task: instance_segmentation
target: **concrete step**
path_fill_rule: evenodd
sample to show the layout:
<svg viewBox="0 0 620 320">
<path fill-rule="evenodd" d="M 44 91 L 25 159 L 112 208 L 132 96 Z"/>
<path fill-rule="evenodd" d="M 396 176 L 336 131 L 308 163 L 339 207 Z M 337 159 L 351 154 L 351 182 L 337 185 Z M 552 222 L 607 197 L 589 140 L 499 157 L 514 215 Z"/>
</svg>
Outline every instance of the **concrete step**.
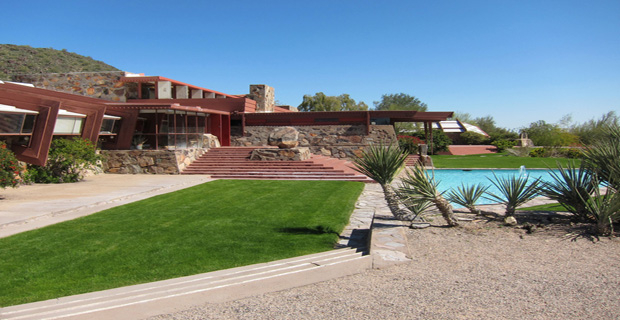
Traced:
<svg viewBox="0 0 620 320">
<path fill-rule="evenodd" d="M 194 167 L 184 171 L 184 173 L 191 172 L 205 172 L 206 174 L 225 173 L 250 173 L 254 172 L 265 173 L 274 173 L 287 174 L 296 173 L 329 174 L 345 174 L 345 172 L 341 170 L 332 170 L 320 168 L 317 168 L 310 171 L 308 170 L 300 170 L 297 168 L 289 168 L 285 169 L 281 168 L 219 168 L 200 168 Z"/>
<path fill-rule="evenodd" d="M 373 182 L 365 177 L 360 176 L 340 175 L 301 175 L 297 174 L 285 175 L 259 174 L 255 175 L 247 174 L 229 174 L 225 175 L 219 174 L 214 174 L 210 176 L 215 179 L 225 179 L 248 180 L 331 180 L 346 181 L 369 182 Z"/>
<path fill-rule="evenodd" d="M 0 318 L 13 320 L 52 319 L 137 319 L 185 309 L 195 305 L 207 303 L 218 303 L 242 298 L 254 295 L 286 289 L 357 273 L 370 268 L 372 262 L 370 256 L 365 256 L 353 249 L 345 248 L 299 257 L 185 277 L 120 288 L 9 307 L 0 309 Z"/>
</svg>

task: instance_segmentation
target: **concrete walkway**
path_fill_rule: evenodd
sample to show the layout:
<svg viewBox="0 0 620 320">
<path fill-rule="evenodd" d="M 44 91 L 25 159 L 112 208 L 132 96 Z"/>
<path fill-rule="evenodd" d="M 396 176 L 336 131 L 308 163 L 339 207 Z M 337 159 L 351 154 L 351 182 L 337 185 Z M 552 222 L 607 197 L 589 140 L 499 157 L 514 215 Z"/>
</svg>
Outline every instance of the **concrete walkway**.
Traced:
<svg viewBox="0 0 620 320">
<path fill-rule="evenodd" d="M 83 182 L 64 184 L 42 184 L 26 185 L 12 189 L 0 189 L 0 223 L 0 238 L 18 233 L 77 218 L 117 206 L 178 190 L 211 181 L 210 177 L 205 175 L 194 175 L 190 176 L 176 175 L 123 175 L 101 174 L 88 177 Z"/>
</svg>

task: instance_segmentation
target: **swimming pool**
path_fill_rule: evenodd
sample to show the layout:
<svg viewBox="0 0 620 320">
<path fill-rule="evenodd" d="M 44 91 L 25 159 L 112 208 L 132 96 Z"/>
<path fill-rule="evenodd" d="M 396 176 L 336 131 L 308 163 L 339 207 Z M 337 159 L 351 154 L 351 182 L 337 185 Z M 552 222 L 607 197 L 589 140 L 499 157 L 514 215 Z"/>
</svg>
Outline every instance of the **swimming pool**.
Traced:
<svg viewBox="0 0 620 320">
<path fill-rule="evenodd" d="M 476 185 L 480 183 L 491 187 L 486 192 L 491 192 L 499 195 L 499 190 L 487 178 L 494 179 L 493 172 L 499 177 L 505 177 L 515 175 L 526 174 L 530 177 L 528 181 L 533 181 L 540 177 L 542 181 L 553 181 L 553 179 L 549 173 L 549 170 L 543 169 L 523 169 L 524 171 L 517 169 L 497 169 L 493 170 L 485 169 L 435 169 L 434 172 L 436 181 L 440 182 L 438 189 L 442 192 L 451 188 L 455 189 L 463 184 L 468 185 Z M 482 198 L 476 204 L 486 204 L 497 203 L 493 201 Z"/>
</svg>

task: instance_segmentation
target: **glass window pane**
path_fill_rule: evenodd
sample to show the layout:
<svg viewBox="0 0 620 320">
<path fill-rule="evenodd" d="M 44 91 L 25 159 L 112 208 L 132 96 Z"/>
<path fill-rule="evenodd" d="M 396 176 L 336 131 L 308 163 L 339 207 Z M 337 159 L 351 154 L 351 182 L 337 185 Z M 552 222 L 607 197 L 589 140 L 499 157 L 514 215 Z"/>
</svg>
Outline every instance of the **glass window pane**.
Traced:
<svg viewBox="0 0 620 320">
<path fill-rule="evenodd" d="M 13 133 L 18 134 L 20 133 L 24 117 L 24 114 L 0 114 L 0 133 Z"/>
</svg>

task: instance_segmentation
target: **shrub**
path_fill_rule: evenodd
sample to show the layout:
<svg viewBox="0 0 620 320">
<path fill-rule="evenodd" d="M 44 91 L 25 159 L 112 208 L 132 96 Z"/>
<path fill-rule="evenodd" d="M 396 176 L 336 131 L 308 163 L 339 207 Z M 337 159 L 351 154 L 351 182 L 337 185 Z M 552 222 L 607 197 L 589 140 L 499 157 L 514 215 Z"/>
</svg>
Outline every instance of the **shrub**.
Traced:
<svg viewBox="0 0 620 320">
<path fill-rule="evenodd" d="M 22 172 L 22 168 L 19 164 L 14 154 L 11 150 L 7 148 L 6 143 L 0 140 L 0 188 L 12 187 L 16 187 L 19 182 L 19 177 Z"/>
<path fill-rule="evenodd" d="M 460 140 L 462 144 L 469 145 L 480 145 L 487 144 L 489 140 L 490 139 L 481 134 L 475 132 L 469 131 L 462 133 L 459 137 Z"/>
<path fill-rule="evenodd" d="M 404 152 L 406 152 L 409 154 L 417 154 L 419 149 L 419 145 L 424 143 L 424 141 L 417 137 L 404 135 L 399 135 L 397 136 L 400 149 Z"/>
<path fill-rule="evenodd" d="M 96 152 L 95 147 L 89 140 L 78 138 L 72 139 L 57 139 L 53 141 L 49 153 L 48 160 L 45 166 L 28 165 L 28 179 L 37 183 L 59 183 L 76 182 L 83 179 L 85 171 L 95 166 L 100 159 Z"/>
<path fill-rule="evenodd" d="M 517 142 L 504 139 L 497 139 L 490 144 L 494 145 L 497 149 L 497 152 L 502 152 L 505 150 L 513 147 L 516 146 Z"/>
<path fill-rule="evenodd" d="M 429 145 L 429 154 L 435 154 L 442 151 L 447 151 L 449 146 L 452 142 L 450 138 L 442 131 L 444 130 L 432 129 L 433 139 L 433 145 L 432 149 Z M 412 135 L 421 139 L 425 139 L 425 133 L 422 131 L 417 131 L 412 133 Z"/>
<path fill-rule="evenodd" d="M 546 152 L 544 148 L 532 148 L 529 152 L 529 156 L 532 157 L 544 157 L 546 156 Z"/>
</svg>

